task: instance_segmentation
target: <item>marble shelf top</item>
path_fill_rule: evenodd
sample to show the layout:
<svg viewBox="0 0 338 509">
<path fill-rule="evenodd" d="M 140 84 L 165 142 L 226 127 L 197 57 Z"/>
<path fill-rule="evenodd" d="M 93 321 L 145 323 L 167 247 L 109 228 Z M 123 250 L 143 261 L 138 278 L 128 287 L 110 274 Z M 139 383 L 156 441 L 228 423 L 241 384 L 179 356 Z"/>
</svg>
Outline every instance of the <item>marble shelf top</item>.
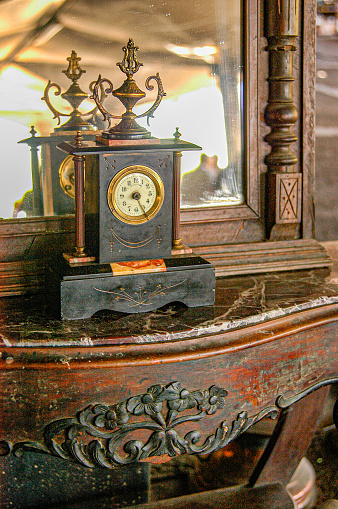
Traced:
<svg viewBox="0 0 338 509">
<path fill-rule="evenodd" d="M 183 341 L 187 339 L 233 331 L 307 310 L 331 304 L 338 304 L 338 279 L 326 269 L 312 270 L 221 278 L 217 280 L 215 305 L 208 307 L 189 308 L 176 302 L 161 309 L 143 314 L 131 315 L 107 311 L 101 311 L 89 320 L 64 321 L 52 318 L 44 295 L 4 298 L 0 300 L 0 338 L 1 346 L 6 348 L 17 347 L 92 347 L 102 345 L 138 344 Z"/>
</svg>

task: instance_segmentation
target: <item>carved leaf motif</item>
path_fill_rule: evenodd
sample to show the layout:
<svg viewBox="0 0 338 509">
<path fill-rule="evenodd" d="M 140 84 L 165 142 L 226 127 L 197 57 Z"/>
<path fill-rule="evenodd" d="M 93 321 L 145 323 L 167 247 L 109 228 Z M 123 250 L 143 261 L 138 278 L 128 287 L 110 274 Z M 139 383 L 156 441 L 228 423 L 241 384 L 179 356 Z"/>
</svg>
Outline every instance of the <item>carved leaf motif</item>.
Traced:
<svg viewBox="0 0 338 509">
<path fill-rule="evenodd" d="M 148 441 L 142 449 L 142 454 L 140 459 L 143 459 L 154 456 L 160 456 L 168 454 L 171 457 L 186 453 L 187 451 L 187 442 L 184 438 L 180 437 L 178 433 L 173 429 L 168 429 L 170 430 L 156 432 L 151 435 Z"/>
<path fill-rule="evenodd" d="M 111 406 L 99 404 L 85 408 L 77 417 L 55 421 L 47 426 L 44 434 L 45 440 L 43 445 L 32 442 L 17 443 L 13 448 L 13 453 L 18 455 L 27 450 L 47 453 L 91 467 L 99 466 L 109 468 L 117 464 L 127 464 L 156 456 L 167 455 L 171 457 L 187 453 L 192 454 L 209 453 L 224 446 L 255 422 L 264 416 L 273 413 L 277 414 L 277 407 L 271 407 L 254 417 L 248 418 L 246 412 L 242 412 L 230 426 L 222 422 L 215 432 L 203 440 L 199 431 L 190 431 L 184 436 L 180 436 L 180 425 L 199 421 L 225 407 L 226 390 L 215 386 L 203 391 L 189 391 L 177 381 L 167 385 L 152 385 L 146 392 Z M 137 439 L 137 435 L 146 436 L 145 442 Z"/>
</svg>

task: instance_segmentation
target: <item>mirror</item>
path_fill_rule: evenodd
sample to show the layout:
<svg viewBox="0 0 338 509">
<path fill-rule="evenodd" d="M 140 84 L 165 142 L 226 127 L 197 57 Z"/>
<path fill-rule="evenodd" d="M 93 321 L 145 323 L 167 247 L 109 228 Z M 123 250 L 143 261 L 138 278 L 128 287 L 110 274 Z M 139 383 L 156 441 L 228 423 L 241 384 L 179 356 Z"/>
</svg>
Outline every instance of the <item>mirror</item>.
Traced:
<svg viewBox="0 0 338 509">
<path fill-rule="evenodd" d="M 89 85 L 100 74 L 119 86 L 124 78 L 116 65 L 123 56 L 122 48 L 131 36 L 139 48 L 139 60 L 144 64 L 135 77 L 138 84 L 144 90 L 145 78 L 159 71 L 167 95 L 150 124 L 151 133 L 157 137 L 170 138 L 178 126 L 182 139 L 201 145 L 202 152 L 185 153 L 182 159 L 182 208 L 219 207 L 243 203 L 243 104 L 242 9 L 241 0 L 209 0 L 202 2 L 195 0 L 106 0 L 9 0 L 0 5 L 1 68 L 0 73 L 0 109 L 2 166 L 1 173 L 0 217 L 4 218 L 36 215 L 30 203 L 32 186 L 31 153 L 29 145 L 17 141 L 29 138 L 32 125 L 39 137 L 49 137 L 56 134 L 57 123 L 42 97 L 48 81 L 59 84 L 63 93 L 71 84 L 62 71 L 67 69 L 67 60 L 73 49 L 81 59 L 80 65 L 86 72 L 79 81 L 80 88 L 90 95 Z M 62 193 L 71 200 L 59 183 L 59 174 L 48 179 L 45 174 L 59 171 L 59 167 L 46 170 L 46 157 L 48 142 L 38 147 L 42 201 L 41 215 L 71 214 L 73 206 L 57 209 L 50 197 L 54 193 Z M 51 93 L 50 98 L 55 108 L 62 112 L 71 112 L 65 101 Z M 93 108 L 93 102 L 87 98 L 81 105 L 81 111 L 88 111 Z M 147 104 L 143 101 L 138 108 L 140 113 L 146 110 Z M 56 159 L 49 150 L 49 165 Z M 52 182 L 54 177 L 58 182 L 58 190 Z M 149 95 L 148 101 L 153 102 L 153 96 Z M 119 106 L 114 103 L 118 114 Z"/>
</svg>

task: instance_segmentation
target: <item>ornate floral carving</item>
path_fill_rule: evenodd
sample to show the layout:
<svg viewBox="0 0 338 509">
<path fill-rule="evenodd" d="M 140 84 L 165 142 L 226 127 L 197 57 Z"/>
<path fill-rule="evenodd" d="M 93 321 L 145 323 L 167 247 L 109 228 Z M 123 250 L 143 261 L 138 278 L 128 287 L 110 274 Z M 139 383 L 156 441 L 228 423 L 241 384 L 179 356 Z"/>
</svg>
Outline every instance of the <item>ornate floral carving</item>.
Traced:
<svg viewBox="0 0 338 509">
<path fill-rule="evenodd" d="M 276 407 L 269 407 L 254 417 L 248 417 L 246 412 L 241 412 L 229 427 L 224 421 L 219 425 L 214 434 L 207 436 L 203 441 L 200 432 L 196 430 L 191 431 L 182 436 L 180 432 L 180 425 L 190 422 L 197 422 L 213 414 L 225 407 L 226 390 L 214 385 L 203 391 L 199 390 L 189 391 L 178 382 L 174 382 L 167 385 L 152 385 L 146 392 L 114 405 L 93 405 L 80 412 L 77 417 L 62 419 L 51 423 L 45 428 L 44 443 L 28 442 L 16 444 L 13 448 L 14 455 L 20 455 L 25 451 L 43 452 L 76 462 L 88 467 L 98 466 L 111 468 L 115 465 L 145 460 L 151 457 L 166 455 L 172 457 L 182 454 L 192 454 L 209 453 L 224 446 L 264 416 L 270 414 L 277 415 L 278 411 Z"/>
</svg>

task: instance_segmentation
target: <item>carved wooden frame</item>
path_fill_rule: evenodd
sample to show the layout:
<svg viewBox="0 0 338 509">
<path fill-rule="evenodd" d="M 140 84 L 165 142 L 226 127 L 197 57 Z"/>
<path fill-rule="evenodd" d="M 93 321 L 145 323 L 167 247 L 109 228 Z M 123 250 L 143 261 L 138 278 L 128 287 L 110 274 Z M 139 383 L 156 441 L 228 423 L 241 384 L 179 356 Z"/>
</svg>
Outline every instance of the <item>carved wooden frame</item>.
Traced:
<svg viewBox="0 0 338 509">
<path fill-rule="evenodd" d="M 262 0 L 255 2 L 243 0 L 244 27 L 245 105 L 244 133 L 245 143 L 246 204 L 219 208 L 181 210 L 181 239 L 215 266 L 217 275 L 225 275 L 329 266 L 331 262 L 324 250 L 314 239 L 314 116 L 315 22 L 316 0 Z M 5 220 L 0 221 L 0 295 L 13 295 L 42 289 L 44 285 L 44 263 L 49 257 L 58 255 L 73 245 L 74 231 L 74 219 L 69 217 L 22 219 L 17 221 Z"/>
</svg>

